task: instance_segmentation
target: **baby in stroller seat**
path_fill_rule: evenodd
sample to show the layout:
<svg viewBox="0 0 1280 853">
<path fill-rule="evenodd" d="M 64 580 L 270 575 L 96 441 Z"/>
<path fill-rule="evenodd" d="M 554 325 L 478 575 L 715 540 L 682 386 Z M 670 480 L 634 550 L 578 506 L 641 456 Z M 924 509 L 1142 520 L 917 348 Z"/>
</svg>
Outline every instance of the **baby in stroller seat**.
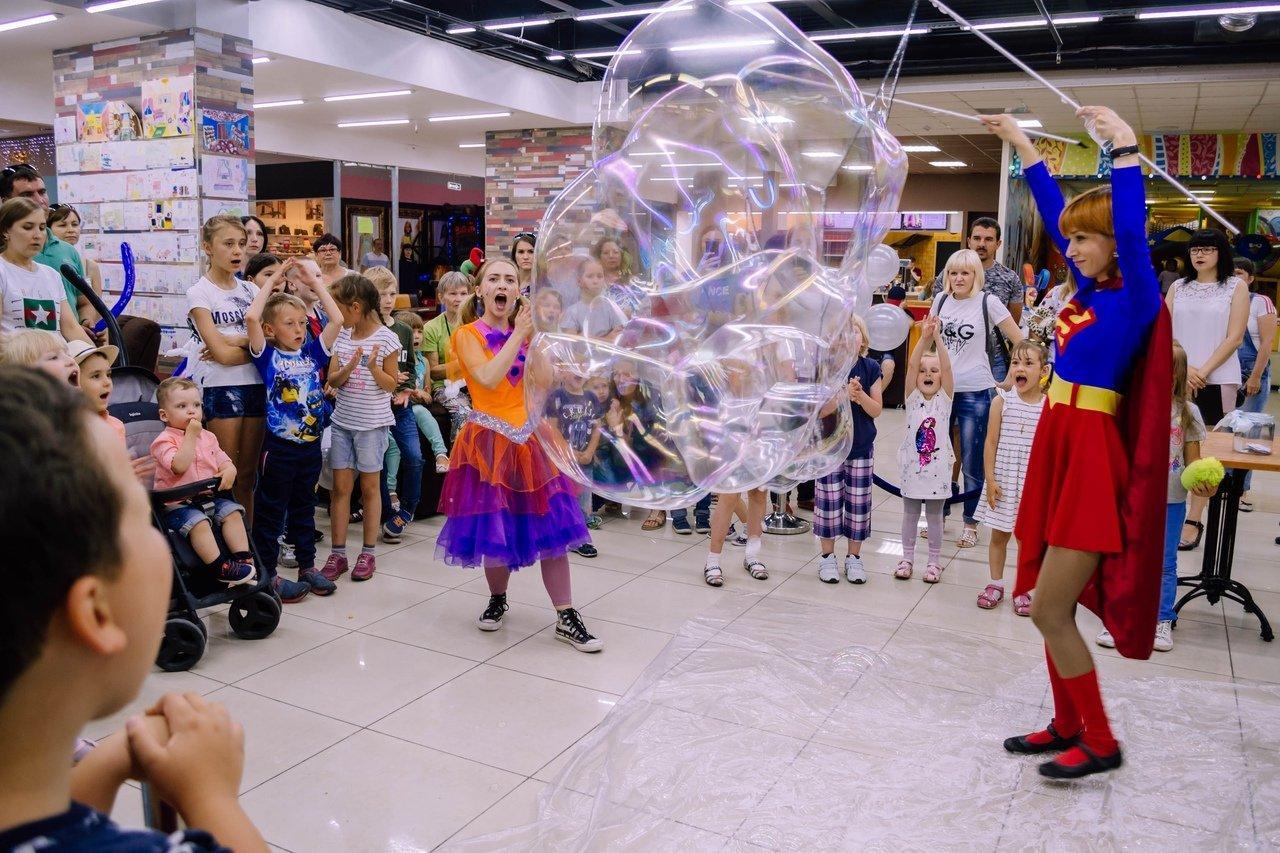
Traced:
<svg viewBox="0 0 1280 853">
<path fill-rule="evenodd" d="M 202 428 L 202 395 L 197 385 L 189 379 L 174 377 L 161 382 L 157 390 L 158 415 L 167 428 L 152 442 L 150 450 L 155 462 L 155 490 L 162 491 L 216 477 L 222 490 L 230 489 L 236 475 L 236 469 L 229 456 L 221 449 L 215 436 Z M 164 514 L 165 527 L 171 532 L 186 538 L 210 575 L 231 586 L 256 582 L 257 573 L 244 522 L 244 507 L 231 500 L 217 496 L 213 502 L 213 517 L 230 552 L 230 558 L 224 558 L 210 521 L 201 507 L 183 503 L 166 504 Z"/>
</svg>

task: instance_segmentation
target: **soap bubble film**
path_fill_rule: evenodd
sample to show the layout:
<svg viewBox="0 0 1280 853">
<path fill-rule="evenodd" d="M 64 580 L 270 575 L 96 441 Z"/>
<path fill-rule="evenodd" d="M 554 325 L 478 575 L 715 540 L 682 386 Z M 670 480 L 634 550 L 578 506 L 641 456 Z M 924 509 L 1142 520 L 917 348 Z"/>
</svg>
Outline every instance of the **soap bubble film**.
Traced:
<svg viewBox="0 0 1280 853">
<path fill-rule="evenodd" d="M 561 471 L 605 499 L 650 508 L 686 507 L 709 492 L 731 492 L 813 478 L 842 462 L 853 440 L 847 410 L 846 380 L 859 348 L 851 317 L 871 309 L 871 288 L 884 284 L 888 258 L 872 255 L 892 224 L 906 172 L 905 156 L 843 68 L 768 4 L 731 6 L 727 0 L 671 2 L 634 28 L 604 76 L 593 132 L 594 165 L 570 184 L 547 209 L 539 233 L 533 298 L 537 333 L 525 382 L 526 403 L 541 440 Z M 610 243 L 624 253 L 621 273 L 608 275 L 597 259 Z M 823 245 L 828 218 L 851 231 L 848 243 Z M 600 419 L 590 433 L 569 423 L 588 406 Z"/>
</svg>

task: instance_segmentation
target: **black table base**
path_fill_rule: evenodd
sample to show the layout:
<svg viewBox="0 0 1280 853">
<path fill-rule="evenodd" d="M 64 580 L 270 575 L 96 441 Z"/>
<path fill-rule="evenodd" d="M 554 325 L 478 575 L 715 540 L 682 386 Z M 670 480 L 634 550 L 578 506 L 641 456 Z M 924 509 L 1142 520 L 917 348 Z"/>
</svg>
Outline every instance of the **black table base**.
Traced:
<svg viewBox="0 0 1280 853">
<path fill-rule="evenodd" d="M 1260 622 L 1262 640 L 1270 642 L 1275 636 L 1266 617 L 1244 584 L 1231 578 L 1237 528 L 1237 518 L 1245 473 L 1243 469 L 1229 469 L 1216 495 L 1210 500 L 1205 528 L 1204 554 L 1201 572 L 1197 575 L 1178 578 L 1177 585 L 1191 588 L 1175 603 L 1175 613 L 1191 600 L 1203 596 L 1213 605 L 1223 598 L 1240 603 L 1246 612 L 1254 614 Z"/>
</svg>

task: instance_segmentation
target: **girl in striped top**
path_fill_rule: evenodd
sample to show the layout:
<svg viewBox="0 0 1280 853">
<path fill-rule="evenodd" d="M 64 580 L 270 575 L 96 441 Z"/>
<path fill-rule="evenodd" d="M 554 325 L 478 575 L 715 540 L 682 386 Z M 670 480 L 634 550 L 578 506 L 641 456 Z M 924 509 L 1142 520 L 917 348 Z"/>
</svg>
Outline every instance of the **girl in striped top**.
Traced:
<svg viewBox="0 0 1280 853">
<path fill-rule="evenodd" d="M 1020 502 L 1032 445 L 1044 404 L 1043 381 L 1048 373 L 1048 353 L 1044 346 L 1031 339 L 1024 339 L 1013 346 L 1009 374 L 1013 386 L 1007 390 L 999 390 L 990 410 L 984 457 L 985 472 L 984 485 L 975 519 L 992 529 L 988 555 L 991 581 L 977 598 L 977 605 L 984 609 L 996 608 L 1004 596 L 1004 569 L 1008 548 Z M 1030 616 L 1030 596 L 1025 594 L 1014 599 L 1015 613 Z"/>
</svg>

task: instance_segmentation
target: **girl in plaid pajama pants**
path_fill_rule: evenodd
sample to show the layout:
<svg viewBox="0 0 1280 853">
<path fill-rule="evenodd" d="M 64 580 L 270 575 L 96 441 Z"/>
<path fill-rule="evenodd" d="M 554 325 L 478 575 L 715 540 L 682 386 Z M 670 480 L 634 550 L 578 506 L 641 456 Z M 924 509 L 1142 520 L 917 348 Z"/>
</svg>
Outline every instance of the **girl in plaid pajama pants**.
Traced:
<svg viewBox="0 0 1280 853">
<path fill-rule="evenodd" d="M 854 427 L 854 443 L 849 455 L 840 467 L 818 480 L 816 485 L 813 524 L 814 534 L 820 539 L 821 555 L 818 578 L 826 583 L 839 583 L 840 575 L 834 552 L 836 538 L 843 536 L 848 540 L 848 551 L 844 563 L 845 576 L 850 583 L 861 584 L 867 579 L 860 557 L 861 544 L 869 537 L 870 523 L 874 441 L 876 434 L 875 418 L 882 412 L 882 376 L 879 362 L 868 357 L 867 332 L 862 320 L 855 315 L 853 321 L 861 336 L 860 354 L 849 375 L 848 396 Z"/>
</svg>

